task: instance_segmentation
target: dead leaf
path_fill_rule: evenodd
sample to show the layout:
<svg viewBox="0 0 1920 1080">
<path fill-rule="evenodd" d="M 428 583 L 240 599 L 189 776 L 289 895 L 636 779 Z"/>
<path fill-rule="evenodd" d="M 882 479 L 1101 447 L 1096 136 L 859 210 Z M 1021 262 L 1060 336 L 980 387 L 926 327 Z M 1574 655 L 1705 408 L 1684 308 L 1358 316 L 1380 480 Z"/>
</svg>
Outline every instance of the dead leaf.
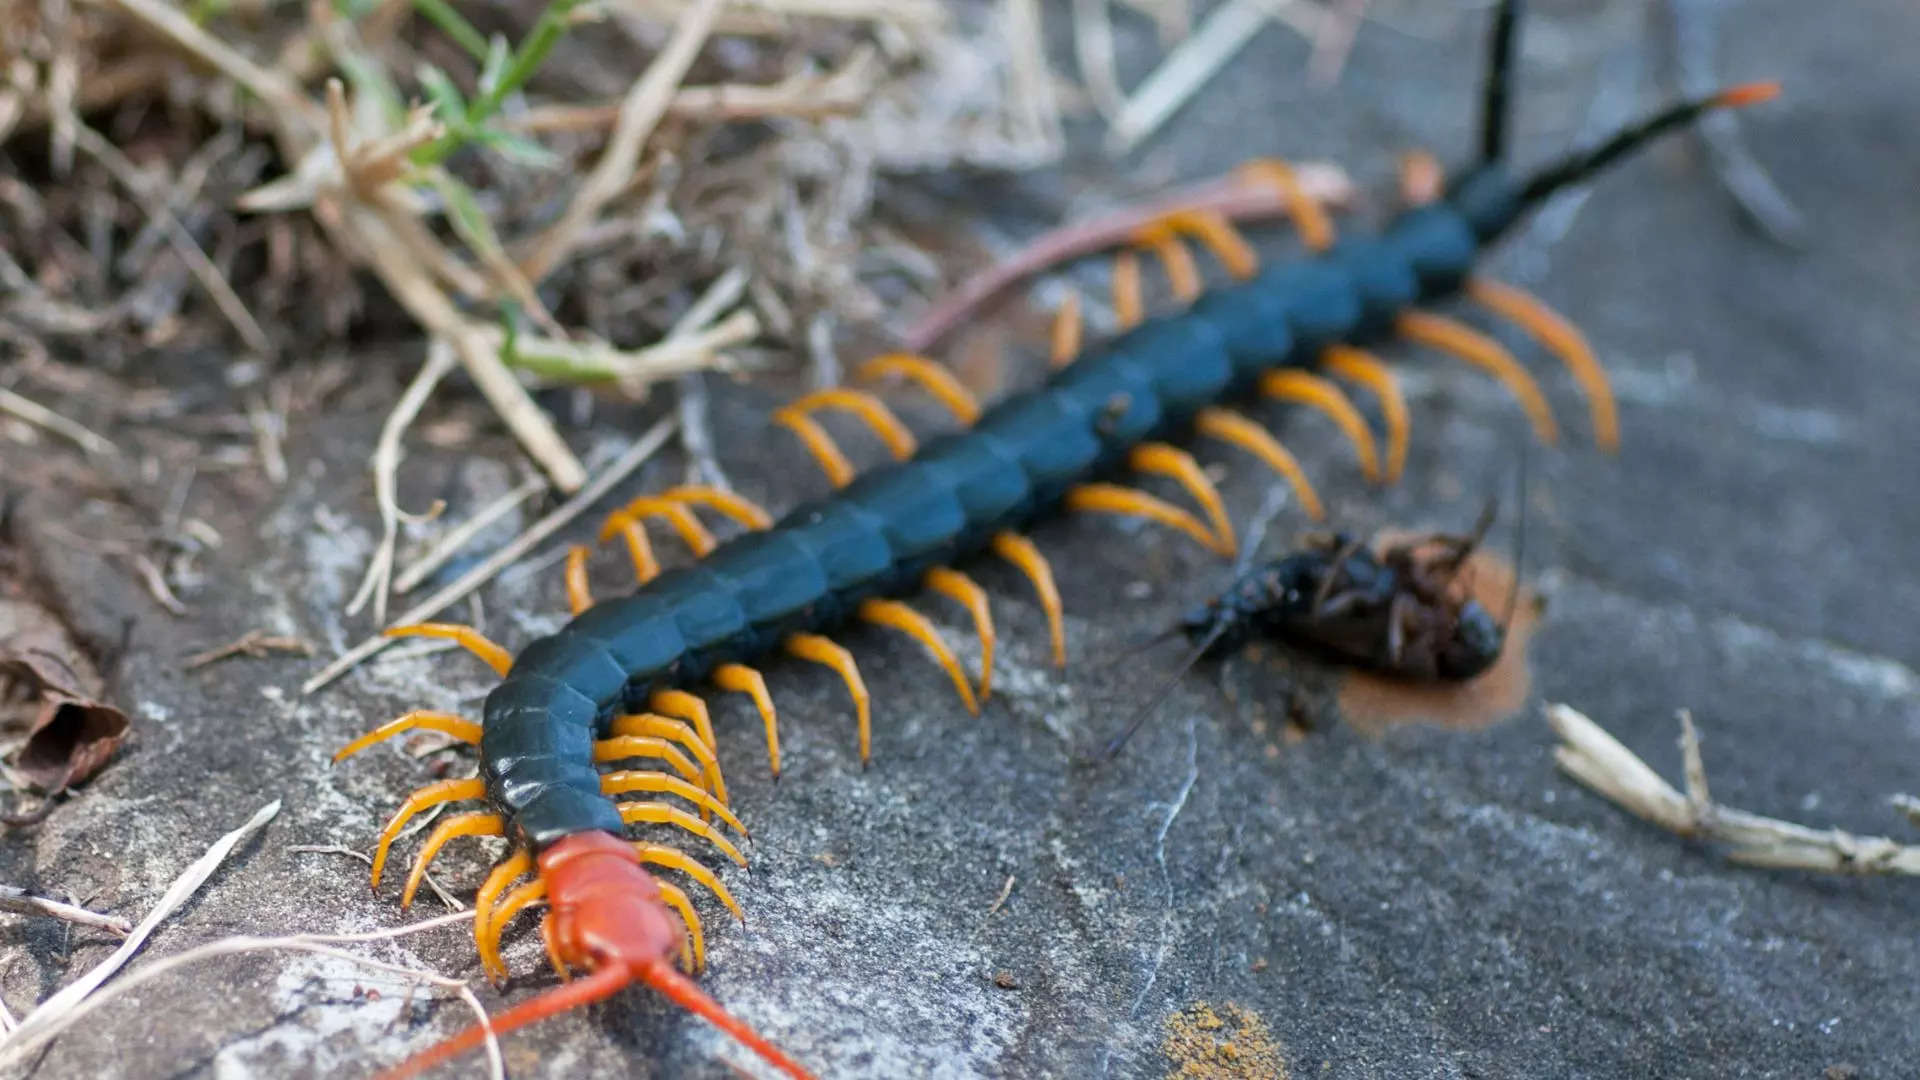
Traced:
<svg viewBox="0 0 1920 1080">
<path fill-rule="evenodd" d="M 0 715 L 27 717 L 27 739 L 16 756 L 15 767 L 22 778 L 43 794 L 54 795 L 89 778 L 109 760 L 130 729 L 130 719 L 119 709 L 96 699 L 104 688 L 98 672 L 53 614 L 27 601 L 0 599 L 0 701 L 8 704 Z"/>
</svg>

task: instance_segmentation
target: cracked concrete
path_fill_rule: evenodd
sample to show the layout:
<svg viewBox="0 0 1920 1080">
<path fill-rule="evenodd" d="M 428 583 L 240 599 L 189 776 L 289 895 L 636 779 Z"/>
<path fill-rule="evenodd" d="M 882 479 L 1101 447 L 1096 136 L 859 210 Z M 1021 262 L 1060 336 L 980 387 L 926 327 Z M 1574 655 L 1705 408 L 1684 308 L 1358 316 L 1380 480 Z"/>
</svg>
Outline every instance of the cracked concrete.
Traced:
<svg viewBox="0 0 1920 1080">
<path fill-rule="evenodd" d="M 1174 536 L 1103 519 L 1041 527 L 1069 606 L 1070 671 L 1050 669 L 1041 617 L 1017 574 L 983 564 L 1002 633 L 992 703 L 970 719 L 916 647 L 876 630 L 847 632 L 875 698 L 875 764 L 860 769 L 844 690 L 812 665 L 770 665 L 789 768 L 770 784 L 746 706 L 722 697 L 717 718 L 738 810 L 754 830 L 752 876 L 726 871 L 751 925 L 709 920 L 713 995 L 833 1077 L 1159 1077 L 1163 1019 L 1197 1000 L 1241 1003 L 1265 1019 L 1299 1077 L 1797 1077 L 1849 1062 L 1866 1078 L 1914 1075 L 1920 893 L 1911 882 L 1834 880 L 1746 871 L 1627 819 L 1554 772 L 1538 709 L 1482 732 L 1399 727 L 1372 739 L 1338 724 L 1295 742 L 1279 738 L 1290 689 L 1325 690 L 1313 668 L 1279 657 L 1194 672 L 1113 766 L 1078 771 L 1068 754 L 1109 732 L 1173 660 L 1094 666 L 1220 583 L 1226 570 Z M 1833 7 L 1751 0 L 1728 16 L 1723 64 L 1729 79 L 1782 77 L 1788 95 L 1745 119 L 1754 150 L 1813 219 L 1812 248 L 1789 255 L 1749 235 L 1679 143 L 1608 175 L 1560 224 L 1493 262 L 1582 324 L 1622 390 L 1625 448 L 1615 460 L 1590 450 L 1570 379 L 1545 379 L 1570 445 L 1536 453 L 1526 570 L 1550 600 L 1532 655 L 1536 696 L 1573 703 L 1674 776 L 1673 709 L 1693 708 L 1718 797 L 1744 808 L 1871 833 L 1898 832 L 1884 796 L 1919 787 L 1920 576 L 1912 568 L 1920 327 L 1916 320 L 1920 83 L 1905 52 L 1920 16 L 1897 0 Z M 123 613 L 138 619 L 120 682 L 140 724 L 116 762 L 38 828 L 0 848 L 5 880 L 137 916 L 205 845 L 275 796 L 287 809 L 148 945 L 154 957 L 228 934 L 371 929 L 407 920 L 349 859 L 286 851 L 299 843 L 366 846 L 404 791 L 467 759 L 383 750 L 330 769 L 326 757 L 344 740 L 404 708 L 474 709 L 491 677 L 461 654 L 384 656 L 312 699 L 296 694 L 308 662 L 238 660 L 182 674 L 180 657 L 253 628 L 305 635 L 331 654 L 368 628 L 341 617 L 378 527 L 363 470 L 384 404 L 417 356 L 365 357 L 371 375 L 323 425 L 295 418 L 284 490 L 203 482 L 193 508 L 229 536 L 186 620 L 170 620 L 55 533 L 35 533 L 36 549 L 87 633 L 110 640 Z M 1303 45 L 1266 33 L 1137 162 L 992 184 L 938 177 L 885 198 L 1043 223 L 1146 178 L 1211 175 L 1253 151 L 1340 158 L 1377 183 L 1406 145 L 1466 146 L 1478 17 L 1421 13 L 1414 34 L 1370 23 L 1340 91 L 1316 97 L 1302 85 Z M 466 1021 L 460 1005 L 310 958 L 237 957 L 142 991 L 38 1060 L 35 1077 L 354 1075 L 394 1062 Z M 1404 348 L 1416 441 L 1404 484 L 1372 492 L 1322 421 L 1297 414 L 1282 429 L 1346 526 L 1459 527 L 1509 481 L 1525 425 L 1510 402 L 1471 373 Z M 755 1066 L 722 1036 L 637 992 L 506 1041 L 514 1076 L 729 1076 Z M 1517 131 L 1524 160 L 1543 159 L 1585 124 L 1595 86 L 1620 84 L 1616 59 L 1640 47 L 1630 5 L 1534 4 Z M 713 386 L 720 461 L 744 493 L 781 510 L 823 484 L 761 432 L 791 385 Z M 17 1013 L 107 953 L 100 934 L 10 918 L 0 923 L 0 991 Z M 491 432 L 456 451 L 410 447 L 403 503 L 443 497 L 458 518 L 512 484 L 504 440 Z M 487 626 L 513 645 L 556 623 L 558 572 L 511 573 L 483 596 Z M 451 929 L 365 950 L 479 979 L 469 942 Z M 617 446 L 654 412 L 610 409 L 567 435 L 581 448 Z M 537 939 L 521 931 L 507 953 L 519 980 L 493 1007 L 546 984 Z M 1238 523 L 1262 501 L 1269 479 L 1231 457 L 1224 490 Z M 441 876 L 464 893 L 486 865 L 479 845 L 443 856 Z M 649 465 L 628 490 L 656 489 L 681 475 L 670 456 Z M 963 613 L 932 599 L 920 604 L 957 641 L 969 634 Z M 1270 548 L 1303 524 L 1283 512 Z"/>
</svg>

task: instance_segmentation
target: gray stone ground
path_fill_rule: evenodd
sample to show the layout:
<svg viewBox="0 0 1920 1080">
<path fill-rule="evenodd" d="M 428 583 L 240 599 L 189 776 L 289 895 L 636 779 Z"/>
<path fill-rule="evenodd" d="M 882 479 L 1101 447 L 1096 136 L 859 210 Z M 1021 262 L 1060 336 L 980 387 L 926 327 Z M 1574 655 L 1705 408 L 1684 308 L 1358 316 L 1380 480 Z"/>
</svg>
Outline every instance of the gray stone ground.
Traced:
<svg viewBox="0 0 1920 1080">
<path fill-rule="evenodd" d="M 821 671 L 773 665 L 790 768 L 778 787 L 766 781 L 748 712 L 728 701 L 720 723 L 738 809 L 754 829 L 754 875 L 727 875 L 753 920 L 749 934 L 713 921 L 711 992 L 828 1076 L 1160 1076 L 1163 1019 L 1195 1000 L 1246 1004 L 1279 1036 L 1296 1076 L 1813 1077 L 1842 1062 L 1873 1078 L 1920 1074 L 1917 886 L 1744 871 L 1628 818 L 1555 773 L 1537 699 L 1571 701 L 1674 776 L 1674 708 L 1696 710 L 1718 798 L 1745 808 L 1878 834 L 1899 829 L 1883 798 L 1919 786 L 1920 577 L 1906 564 L 1920 520 L 1911 412 L 1920 394 L 1913 284 L 1920 276 L 1914 8 L 1896 0 L 1833 6 L 1770 0 L 1743 5 L 1726 30 L 1729 78 L 1783 77 L 1788 96 L 1747 119 L 1752 146 L 1813 220 L 1812 248 L 1793 256 L 1752 237 L 1678 143 L 1608 176 L 1558 235 L 1536 228 L 1495 261 L 1583 324 L 1614 373 L 1624 402 L 1625 451 L 1614 461 L 1591 451 L 1570 381 L 1547 383 L 1573 442 L 1535 455 L 1527 568 L 1551 602 L 1532 657 L 1537 704 L 1512 722 L 1472 734 L 1414 725 L 1369 738 L 1342 724 L 1287 744 L 1274 737 L 1291 678 L 1276 660 L 1192 675 L 1117 766 L 1088 776 L 1068 767 L 1068 749 L 1105 731 L 1172 659 L 1099 671 L 1090 666 L 1219 581 L 1222 569 L 1173 536 L 1102 520 L 1065 521 L 1039 530 L 1069 601 L 1072 672 L 1046 667 L 1042 619 L 1011 572 L 984 566 L 1005 641 L 991 705 L 972 720 L 914 646 L 874 631 L 849 632 L 877 701 L 876 764 L 859 769 L 843 694 Z M 297 695 L 307 661 L 238 661 L 183 675 L 179 657 L 256 627 L 307 635 L 331 653 L 366 630 L 340 616 L 377 529 L 363 462 L 391 386 L 374 385 L 325 423 L 297 422 L 283 491 L 204 483 L 194 507 L 229 537 L 189 618 L 172 620 L 42 528 L 35 545 L 86 630 L 138 619 L 123 676 L 139 732 L 102 776 L 0 852 L 5 877 L 137 918 L 192 856 L 273 797 L 287 807 L 147 948 L 148 959 L 231 933 L 371 929 L 404 920 L 346 859 L 286 852 L 299 843 L 362 846 L 426 766 L 391 750 L 330 770 L 332 747 L 404 707 L 475 708 L 490 679 L 460 657 L 377 661 L 313 699 Z M 457 1005 L 408 998 L 396 981 L 311 957 L 224 959 L 137 994 L 44 1054 L 33 1076 L 363 1075 L 466 1022 Z M 1412 14 L 1442 41 L 1370 24 L 1339 92 L 1317 97 L 1302 87 L 1303 46 L 1276 31 L 1263 37 L 1126 176 L 1086 156 L 1073 186 L 1212 173 L 1252 151 L 1342 159 L 1381 184 L 1399 147 L 1464 148 L 1479 20 Z M 1406 351 L 1417 441 L 1406 483 L 1385 495 L 1363 490 L 1347 455 L 1310 416 L 1286 428 L 1347 523 L 1458 527 L 1508 482 L 1526 432 L 1512 405 L 1473 374 Z M 508 1040 L 515 1076 L 730 1076 L 753 1066 L 711 1029 L 637 992 Z M 1528 30 L 1520 131 L 1523 155 L 1535 160 L 1571 139 L 1600 86 L 1647 87 L 1635 12 L 1554 3 Z M 791 389 L 777 381 L 716 395 L 722 462 L 744 492 L 780 507 L 819 487 L 764 430 L 765 412 Z M 5 997 L 17 1012 L 106 955 L 102 934 L 9 918 L 0 927 Z M 1001 236 L 1082 208 L 1056 177 L 1006 186 L 946 178 L 913 198 L 1013 208 Z M 462 515 L 509 481 L 504 468 L 420 446 L 406 463 L 410 506 L 443 494 Z M 503 581 L 485 595 L 490 630 L 513 643 L 557 624 L 556 572 Z M 465 934 L 447 931 L 368 951 L 478 978 Z M 521 931 L 508 955 L 520 977 L 503 1004 L 547 984 L 535 939 Z M 1239 521 L 1258 503 L 1268 478 L 1236 465 L 1225 487 Z M 576 445 L 612 445 L 647 417 L 606 414 Z M 445 878 L 469 890 L 483 867 L 476 848 L 443 860 Z M 670 483 L 681 464 L 662 459 L 632 489 Z M 943 603 L 925 603 L 958 638 L 965 621 Z M 489 437 L 471 454 L 504 461 L 505 444 Z"/>
</svg>

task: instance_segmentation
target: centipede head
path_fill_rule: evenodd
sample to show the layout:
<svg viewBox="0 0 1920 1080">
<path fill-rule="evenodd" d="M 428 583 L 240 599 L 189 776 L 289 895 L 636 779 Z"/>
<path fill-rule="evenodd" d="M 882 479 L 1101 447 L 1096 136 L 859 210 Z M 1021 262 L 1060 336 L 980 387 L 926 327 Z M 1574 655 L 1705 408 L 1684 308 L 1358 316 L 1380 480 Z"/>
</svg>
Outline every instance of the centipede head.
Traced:
<svg viewBox="0 0 1920 1080">
<path fill-rule="evenodd" d="M 608 997 L 635 981 L 645 984 L 680 1006 L 714 1024 L 791 1078 L 811 1080 L 813 1075 L 719 1005 L 673 965 L 685 931 L 629 843 L 607 832 L 586 832 L 564 838 L 538 855 L 538 872 L 546 882 L 549 908 L 543 928 L 555 962 L 589 973 L 491 1018 L 491 1027 L 497 1035 Z M 384 1075 L 381 1080 L 404 1080 L 478 1047 L 485 1039 L 485 1030 L 477 1025 L 413 1057 Z"/>
</svg>

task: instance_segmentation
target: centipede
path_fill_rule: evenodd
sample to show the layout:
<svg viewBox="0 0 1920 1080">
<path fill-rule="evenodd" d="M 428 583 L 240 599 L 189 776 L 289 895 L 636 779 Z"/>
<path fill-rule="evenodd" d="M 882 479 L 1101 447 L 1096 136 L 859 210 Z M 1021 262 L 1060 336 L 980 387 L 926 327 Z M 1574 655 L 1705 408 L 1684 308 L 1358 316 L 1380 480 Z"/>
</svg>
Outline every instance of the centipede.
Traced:
<svg viewBox="0 0 1920 1080">
<path fill-rule="evenodd" d="M 457 802 L 483 805 L 440 819 L 416 854 L 400 902 L 408 905 L 433 859 L 457 837 L 506 837 L 510 850 L 479 885 L 472 927 L 484 970 L 504 980 L 501 938 L 517 913 L 544 902 L 540 936 L 562 983 L 492 1018 L 501 1033 L 643 984 L 717 1026 L 787 1077 L 809 1077 L 808 1069 L 726 1010 L 693 981 L 706 956 L 700 913 L 686 892 L 655 871 L 685 874 L 738 916 L 741 910 L 713 869 L 685 849 L 629 835 L 637 825 L 668 826 L 743 865 L 705 692 L 745 693 L 761 716 L 770 771 L 782 769 L 778 721 L 760 663 L 783 653 L 837 671 L 852 698 L 860 762 L 872 758 L 871 700 L 852 654 L 827 634 L 856 620 L 902 631 L 918 640 L 946 672 L 969 713 L 990 694 L 995 637 L 987 593 L 957 565 L 992 554 L 1025 574 L 1047 618 L 1054 665 L 1066 663 L 1062 602 L 1049 564 L 1025 531 L 1063 510 L 1135 515 L 1163 524 L 1228 558 L 1237 544 L 1218 492 L 1181 440 L 1200 437 L 1236 447 L 1283 476 L 1315 519 L 1323 505 L 1298 463 L 1272 432 L 1229 403 L 1260 397 L 1308 405 L 1329 416 L 1353 444 L 1367 478 L 1390 483 L 1406 461 L 1409 417 L 1395 377 L 1370 347 L 1394 338 L 1455 355 L 1498 378 L 1519 397 L 1539 440 L 1558 437 L 1544 393 L 1504 345 L 1433 307 L 1462 298 L 1515 323 L 1565 363 L 1588 397 L 1596 442 L 1611 450 L 1619 436 L 1606 376 L 1581 334 L 1537 299 L 1474 272 L 1481 255 L 1544 199 L 1713 109 L 1753 105 L 1777 94 L 1775 83 L 1745 84 L 1664 110 L 1525 176 L 1507 166 L 1507 111 L 1520 4 L 1504 0 L 1493 16 L 1476 160 L 1450 180 L 1431 155 L 1411 155 L 1402 168 L 1403 207 L 1378 231 L 1337 236 L 1331 218 L 1282 160 L 1251 161 L 1241 175 L 1276 194 L 1304 252 L 1264 266 L 1246 237 L 1217 210 L 1177 208 L 1127 239 L 1113 266 L 1115 333 L 1089 346 L 1078 303 L 1063 305 L 1052 326 L 1052 370 L 1043 383 L 986 408 L 947 370 L 921 353 L 882 354 L 857 368 L 859 381 L 905 380 L 944 405 L 959 429 L 921 441 L 872 390 L 843 385 L 806 394 L 772 415 L 820 464 L 834 490 L 777 518 L 731 490 L 683 485 L 637 498 L 608 516 L 598 542 L 624 544 L 638 587 L 597 602 L 589 590 L 587 544 L 568 551 L 565 579 L 572 620 L 513 654 L 469 626 L 435 623 L 390 628 L 387 634 L 455 640 L 500 675 L 476 720 L 445 712 L 410 711 L 345 746 L 336 760 L 408 731 L 431 729 L 478 748 L 479 776 L 433 782 L 409 794 L 379 834 L 371 876 L 377 889 L 396 838 L 415 815 Z M 981 642 L 979 675 L 970 677 L 933 623 L 903 599 L 924 589 L 953 599 L 970 613 Z M 816 418 L 824 409 L 851 412 L 877 433 L 895 460 L 859 474 Z M 487 1034 L 477 1025 L 398 1064 L 387 1076 L 412 1076 L 478 1047 Z M 1162 264 L 1178 307 L 1148 318 L 1142 299 L 1141 253 Z M 664 570 L 644 526 L 663 520 L 696 556 L 689 565 Z M 1361 385 L 1376 397 L 1387 429 L 1383 454 L 1341 383 Z M 1121 481 L 1135 472 L 1167 478 L 1193 497 L 1198 513 Z M 1230 280 L 1204 290 L 1187 241 L 1211 251 Z M 732 519 L 740 533 L 720 543 L 695 510 Z"/>
</svg>

